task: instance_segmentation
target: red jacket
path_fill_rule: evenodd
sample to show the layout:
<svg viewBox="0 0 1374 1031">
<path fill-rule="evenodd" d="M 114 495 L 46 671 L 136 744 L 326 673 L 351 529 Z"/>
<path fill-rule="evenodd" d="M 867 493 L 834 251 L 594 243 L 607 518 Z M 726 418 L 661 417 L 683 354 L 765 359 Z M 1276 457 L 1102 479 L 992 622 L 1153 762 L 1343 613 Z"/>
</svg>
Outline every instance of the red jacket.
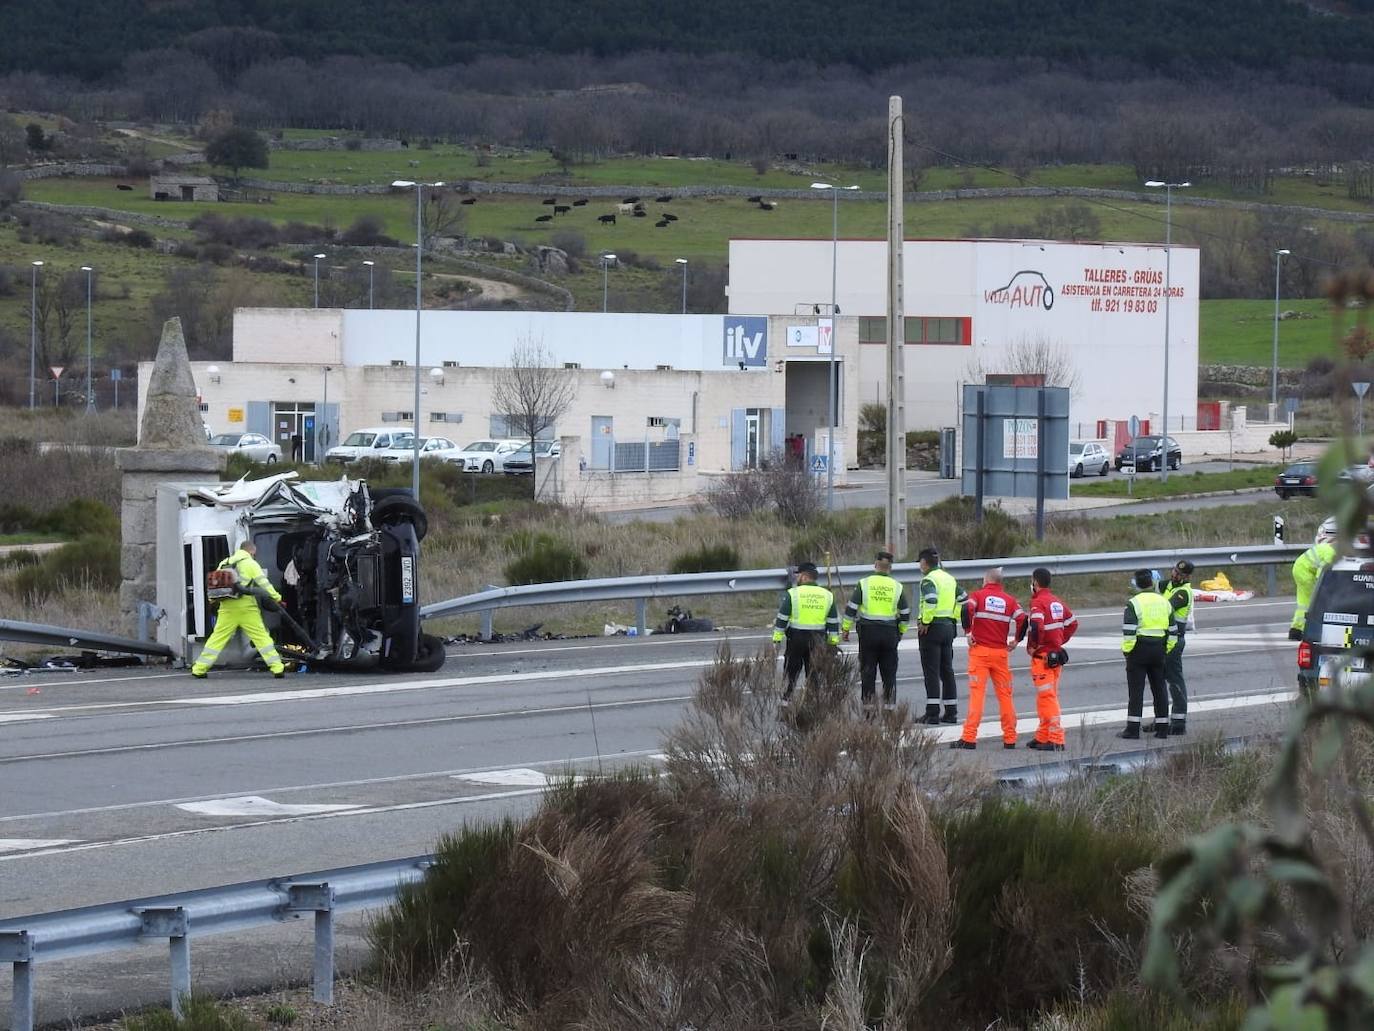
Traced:
<svg viewBox="0 0 1374 1031">
<path fill-rule="evenodd" d="M 1014 632 L 1015 640 L 1019 642 L 1027 630 L 1027 616 L 1014 597 L 1005 592 L 999 584 L 989 584 L 971 593 L 964 607 L 962 622 L 970 637 L 971 643 L 1006 649 Z"/>
<path fill-rule="evenodd" d="M 1033 593 L 1031 601 L 1030 630 L 1028 641 L 1028 650 L 1033 656 L 1061 648 L 1068 642 L 1079 627 L 1076 617 L 1068 606 L 1046 588 Z"/>
</svg>

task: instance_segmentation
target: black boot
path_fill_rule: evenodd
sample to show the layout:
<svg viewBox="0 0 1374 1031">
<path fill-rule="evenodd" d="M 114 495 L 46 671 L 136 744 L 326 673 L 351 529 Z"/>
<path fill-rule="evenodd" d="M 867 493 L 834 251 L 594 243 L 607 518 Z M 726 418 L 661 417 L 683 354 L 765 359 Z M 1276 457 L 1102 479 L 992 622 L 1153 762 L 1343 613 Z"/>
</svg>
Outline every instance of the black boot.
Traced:
<svg viewBox="0 0 1374 1031">
<path fill-rule="evenodd" d="M 1139 740 L 1141 736 L 1140 729 L 1138 724 L 1134 724 L 1129 726 L 1117 735 L 1118 738 L 1128 740 Z"/>
<path fill-rule="evenodd" d="M 1163 722 L 1157 722 L 1153 736 L 1157 739 L 1167 739 L 1170 735 L 1170 724 Z"/>
<path fill-rule="evenodd" d="M 1293 641 L 1301 641 L 1303 638 L 1303 630 L 1293 627 L 1288 630 L 1288 640 Z"/>
<path fill-rule="evenodd" d="M 943 714 L 938 721 L 943 724 L 955 724 L 959 723 L 956 706 L 945 706 Z"/>
<path fill-rule="evenodd" d="M 925 714 L 917 722 L 923 725 L 939 725 L 940 721 L 938 706 L 927 705 Z"/>
<path fill-rule="evenodd" d="M 1186 734 L 1186 721 L 1182 720 L 1174 720 L 1170 725 L 1169 731 L 1171 736 L 1181 736 Z"/>
<path fill-rule="evenodd" d="M 953 750 L 976 750 L 976 744 L 959 739 L 950 743 L 949 748 Z"/>
<path fill-rule="evenodd" d="M 1027 743 L 1027 748 L 1039 751 L 1065 751 L 1065 746 L 1061 744 L 1057 744 L 1050 742 L 1041 742 L 1034 739 Z"/>
</svg>

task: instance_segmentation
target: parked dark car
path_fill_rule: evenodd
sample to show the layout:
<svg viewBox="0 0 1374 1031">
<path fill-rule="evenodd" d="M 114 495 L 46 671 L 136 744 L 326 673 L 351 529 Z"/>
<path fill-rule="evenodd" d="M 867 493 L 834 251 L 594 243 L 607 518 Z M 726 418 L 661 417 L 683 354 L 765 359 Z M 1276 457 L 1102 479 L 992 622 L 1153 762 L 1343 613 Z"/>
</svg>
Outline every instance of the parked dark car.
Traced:
<svg viewBox="0 0 1374 1031">
<path fill-rule="evenodd" d="M 1297 462 L 1287 467 L 1275 480 L 1274 489 L 1280 499 L 1287 499 L 1294 496 L 1315 496 L 1318 486 L 1316 462 Z"/>
<path fill-rule="evenodd" d="M 1134 438 L 1116 456 L 1114 464 L 1118 472 L 1127 464 L 1134 464 L 1138 472 L 1148 472 L 1160 470 L 1164 465 L 1162 436 L 1150 435 Z M 1182 462 L 1182 449 L 1174 438 L 1169 438 L 1167 463 L 1170 470 L 1180 469 Z"/>
</svg>

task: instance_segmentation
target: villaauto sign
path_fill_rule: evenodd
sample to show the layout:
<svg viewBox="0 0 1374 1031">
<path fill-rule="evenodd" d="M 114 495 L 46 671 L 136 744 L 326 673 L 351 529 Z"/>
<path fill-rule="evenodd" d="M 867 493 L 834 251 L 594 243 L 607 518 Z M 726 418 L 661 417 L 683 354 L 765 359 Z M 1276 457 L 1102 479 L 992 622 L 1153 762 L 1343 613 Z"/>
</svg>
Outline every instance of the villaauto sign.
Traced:
<svg viewBox="0 0 1374 1031">
<path fill-rule="evenodd" d="M 1014 273 L 1006 284 L 995 289 L 984 291 L 984 302 L 993 305 L 1002 305 L 1013 309 L 1024 308 L 1042 308 L 1047 311 L 1053 308 L 1056 294 L 1047 277 L 1039 270 L 1021 270 Z"/>
</svg>

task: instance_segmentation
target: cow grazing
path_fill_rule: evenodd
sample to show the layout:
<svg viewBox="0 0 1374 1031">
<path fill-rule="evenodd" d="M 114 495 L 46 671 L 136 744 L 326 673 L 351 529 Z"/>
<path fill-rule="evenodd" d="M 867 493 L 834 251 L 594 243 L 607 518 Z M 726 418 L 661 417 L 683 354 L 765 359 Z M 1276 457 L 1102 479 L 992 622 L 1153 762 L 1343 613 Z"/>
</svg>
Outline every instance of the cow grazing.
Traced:
<svg viewBox="0 0 1374 1031">
<path fill-rule="evenodd" d="M 624 198 L 623 204 L 627 204 L 632 205 L 636 204 L 640 202 L 640 197 L 636 196 Z"/>
<path fill-rule="evenodd" d="M 666 221 L 672 222 L 678 220 L 678 216 L 664 211 L 661 215 L 661 218 Z"/>
<path fill-rule="evenodd" d="M 755 195 L 747 198 L 747 202 L 755 204 L 758 204 L 762 202 L 762 195 Z"/>
<path fill-rule="evenodd" d="M 541 204 L 545 205 L 552 206 L 557 204 L 557 197 L 550 197 L 542 200 Z"/>
<path fill-rule="evenodd" d="M 560 215 L 568 213 L 572 208 L 568 205 L 556 205 L 554 208 L 554 215 Z"/>
<path fill-rule="evenodd" d="M 552 215 L 542 215 L 535 218 L 535 222 L 539 223 L 543 223 L 552 221 L 553 217 Z"/>
<path fill-rule="evenodd" d="M 632 211 L 633 216 L 638 218 L 647 217 L 647 212 L 642 208 L 637 208 Z"/>
<path fill-rule="evenodd" d="M 598 216 L 598 222 L 605 224 L 616 224 L 616 215 L 612 214 L 607 214 L 605 215 Z"/>
<path fill-rule="evenodd" d="M 663 228 L 669 226 L 671 223 L 665 220 L 661 220 L 655 223 L 655 228 Z"/>
<path fill-rule="evenodd" d="M 581 198 L 573 201 L 571 205 L 577 207 L 586 206 L 589 201 L 585 198 Z"/>
<path fill-rule="evenodd" d="M 468 197 L 463 199 L 459 202 L 463 205 L 474 205 L 477 201 L 477 197 Z"/>
<path fill-rule="evenodd" d="M 656 198 L 655 202 L 660 204 L 672 202 L 673 198 L 671 195 L 663 195 Z"/>
<path fill-rule="evenodd" d="M 130 185 L 121 183 L 116 186 L 117 190 L 124 191 L 132 191 L 133 187 Z"/>
<path fill-rule="evenodd" d="M 757 205 L 761 210 L 768 211 L 773 211 L 776 207 L 776 202 L 761 202 Z"/>
</svg>

